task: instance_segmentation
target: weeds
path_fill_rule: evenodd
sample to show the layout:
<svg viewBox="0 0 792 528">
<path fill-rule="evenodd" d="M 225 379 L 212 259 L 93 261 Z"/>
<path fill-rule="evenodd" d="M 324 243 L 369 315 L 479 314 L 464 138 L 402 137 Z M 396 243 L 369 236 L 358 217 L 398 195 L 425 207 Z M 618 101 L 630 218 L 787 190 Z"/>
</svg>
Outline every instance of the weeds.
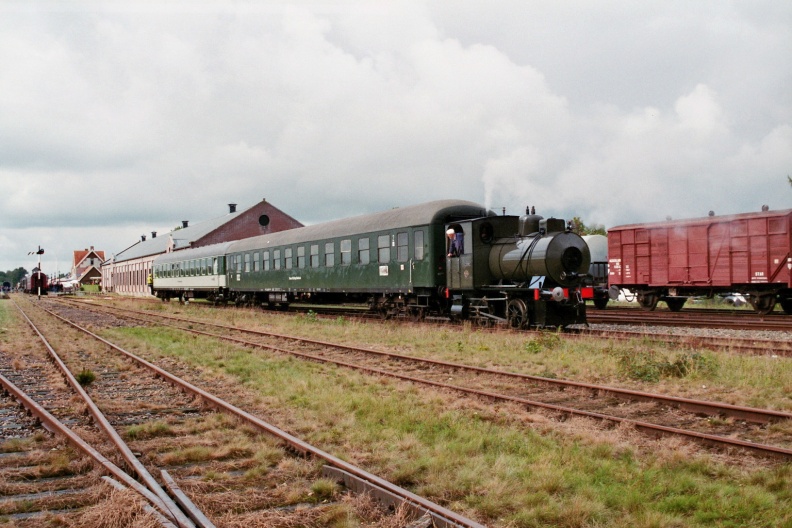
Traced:
<svg viewBox="0 0 792 528">
<path fill-rule="evenodd" d="M 709 375 L 714 373 L 717 369 L 717 362 L 714 357 L 700 353 L 686 353 L 679 356 L 675 360 L 670 360 L 656 351 L 651 349 L 640 351 L 623 351 L 619 353 L 618 362 L 619 373 L 631 379 L 649 382 L 657 382 L 662 378 L 676 377 L 681 378 L 697 373 Z"/>
<path fill-rule="evenodd" d="M 84 368 L 77 374 L 76 378 L 79 384 L 84 387 L 90 384 L 95 381 L 96 377 L 94 373 L 88 369 Z"/>
</svg>

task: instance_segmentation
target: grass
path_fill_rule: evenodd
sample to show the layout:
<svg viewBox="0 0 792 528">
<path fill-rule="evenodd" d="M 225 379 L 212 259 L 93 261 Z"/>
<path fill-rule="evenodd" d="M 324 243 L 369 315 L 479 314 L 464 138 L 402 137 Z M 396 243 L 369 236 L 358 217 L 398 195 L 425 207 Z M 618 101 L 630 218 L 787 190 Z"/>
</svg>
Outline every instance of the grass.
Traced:
<svg viewBox="0 0 792 528">
<path fill-rule="evenodd" d="M 310 442 L 490 526 L 517 527 L 564 526 L 618 527 L 747 526 L 792 526 L 792 470 L 789 465 L 730 466 L 681 442 L 670 440 L 651 442 L 629 430 L 604 431 L 582 419 L 561 423 L 511 405 L 490 406 L 389 380 L 369 377 L 339 369 L 232 346 L 163 329 L 122 328 L 106 332 L 155 355 L 174 356 L 199 367 L 211 378 L 227 378 L 246 408 L 258 407 L 256 413 Z M 227 324 L 261 327 L 333 341 L 346 341 L 496 368 L 679 393 L 729 394 L 741 402 L 764 401 L 778 408 L 789 408 L 792 368 L 787 360 L 666 349 L 655 343 L 614 344 L 606 341 L 572 342 L 553 334 L 491 334 L 464 329 L 370 326 L 311 317 L 287 318 L 246 311 L 226 310 L 221 314 Z M 621 361 L 636 349 L 651 365 L 679 365 L 647 380 L 629 375 Z M 209 455 L 185 452 L 184 457 Z"/>
</svg>

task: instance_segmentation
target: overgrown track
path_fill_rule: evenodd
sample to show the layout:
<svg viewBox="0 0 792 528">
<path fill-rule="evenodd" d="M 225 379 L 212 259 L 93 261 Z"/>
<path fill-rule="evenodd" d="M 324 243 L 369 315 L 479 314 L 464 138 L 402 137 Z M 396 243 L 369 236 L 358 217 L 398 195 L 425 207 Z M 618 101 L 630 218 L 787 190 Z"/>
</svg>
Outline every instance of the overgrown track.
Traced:
<svg viewBox="0 0 792 528">
<path fill-rule="evenodd" d="M 109 490 L 103 485 L 98 472 L 92 470 L 93 464 L 88 456 L 65 444 L 62 438 L 52 435 L 34 415 L 30 415 L 4 387 L 0 400 L 0 498 L 0 518 L 12 522 L 14 526 L 34 526 L 46 522 L 77 522 L 83 509 L 97 503 Z M 12 382 L 43 400 L 59 401 L 60 407 L 52 410 L 60 414 L 73 414 L 65 386 L 56 379 L 44 381 L 44 369 L 37 365 L 23 365 L 17 361 L 17 368 L 12 368 L 6 352 L 0 352 L 0 377 L 3 387 Z M 73 425 L 83 427 L 89 425 L 82 416 Z"/>
<path fill-rule="evenodd" d="M 177 364 L 168 365 L 168 372 L 129 353 L 70 322 L 61 316 L 37 308 L 57 304 L 47 301 L 27 310 L 46 333 L 52 336 L 70 369 L 93 374 L 96 378 L 90 385 L 91 395 L 113 426 L 121 429 L 133 452 L 138 453 L 150 474 L 159 476 L 164 468 L 174 477 L 178 488 L 191 498 L 205 516 L 219 526 L 269 526 L 276 522 L 297 525 L 319 525 L 343 504 L 344 509 L 358 515 L 361 521 L 376 526 L 379 521 L 393 524 L 387 508 L 380 508 L 377 519 L 371 517 L 371 499 L 366 497 L 348 498 L 333 483 L 342 481 L 358 490 L 367 491 L 404 519 L 424 515 L 438 526 L 481 526 L 317 449 L 197 387 L 181 380 L 174 371 L 186 374 Z M 80 320 L 90 319 L 94 325 L 107 324 L 108 316 L 87 317 L 81 309 Z M 115 319 L 111 324 L 126 324 Z M 61 320 L 53 322 L 53 314 Z"/>
<path fill-rule="evenodd" d="M 292 355 L 309 360 L 331 363 L 381 376 L 387 376 L 471 395 L 494 401 L 515 403 L 561 415 L 594 418 L 610 424 L 627 425 L 652 435 L 675 435 L 720 448 L 744 450 L 763 455 L 792 460 L 792 440 L 772 424 L 779 422 L 789 423 L 792 414 L 770 410 L 750 408 L 568 381 L 529 376 L 373 350 L 231 327 L 195 320 L 131 310 L 122 310 L 127 316 L 158 324 L 166 320 L 182 330 Z M 202 326 L 213 330 L 197 330 Z"/>
</svg>

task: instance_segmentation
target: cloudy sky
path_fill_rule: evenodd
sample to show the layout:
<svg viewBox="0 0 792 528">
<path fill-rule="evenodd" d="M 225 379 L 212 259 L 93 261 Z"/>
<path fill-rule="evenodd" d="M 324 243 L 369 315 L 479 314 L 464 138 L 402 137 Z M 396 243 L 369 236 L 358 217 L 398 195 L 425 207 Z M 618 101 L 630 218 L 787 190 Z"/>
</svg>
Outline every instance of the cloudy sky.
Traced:
<svg viewBox="0 0 792 528">
<path fill-rule="evenodd" d="M 714 1 L 664 0 L 651 1 L 525 0 L 242 2 L 117 2 L 0 0 L 0 271 L 36 265 L 27 253 L 42 245 L 44 272 L 70 269 L 73 250 L 94 246 L 112 255 L 154 230 L 164 234 L 187 219 L 194 223 L 224 215 L 230 202 L 246 208 L 263 198 L 306 224 L 444 198 L 468 199 L 514 215 L 533 204 L 543 216 L 580 217 L 587 223 L 606 225 L 733 213 L 792 207 L 792 44 L 792 4 L 788 0 Z"/>
</svg>

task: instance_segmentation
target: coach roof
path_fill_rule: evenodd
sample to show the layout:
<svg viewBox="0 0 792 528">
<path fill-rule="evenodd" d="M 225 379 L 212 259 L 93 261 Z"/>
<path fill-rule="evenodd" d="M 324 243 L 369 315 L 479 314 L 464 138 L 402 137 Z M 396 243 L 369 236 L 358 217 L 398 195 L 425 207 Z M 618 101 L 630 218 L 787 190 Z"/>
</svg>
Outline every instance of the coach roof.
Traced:
<svg viewBox="0 0 792 528">
<path fill-rule="evenodd" d="M 245 239 L 232 243 L 229 248 L 229 253 L 252 250 L 258 248 L 300 243 L 357 235 L 365 233 L 386 231 L 394 229 L 436 224 L 495 215 L 482 206 L 473 202 L 457 200 L 440 200 L 417 205 L 396 208 L 382 212 L 341 219 L 328 222 Z"/>
<path fill-rule="evenodd" d="M 178 250 L 160 255 L 154 260 L 155 264 L 162 264 L 181 261 L 187 259 L 196 259 L 208 257 L 222 256 L 226 254 L 228 249 L 232 242 L 225 242 L 196 248 Z"/>
</svg>

